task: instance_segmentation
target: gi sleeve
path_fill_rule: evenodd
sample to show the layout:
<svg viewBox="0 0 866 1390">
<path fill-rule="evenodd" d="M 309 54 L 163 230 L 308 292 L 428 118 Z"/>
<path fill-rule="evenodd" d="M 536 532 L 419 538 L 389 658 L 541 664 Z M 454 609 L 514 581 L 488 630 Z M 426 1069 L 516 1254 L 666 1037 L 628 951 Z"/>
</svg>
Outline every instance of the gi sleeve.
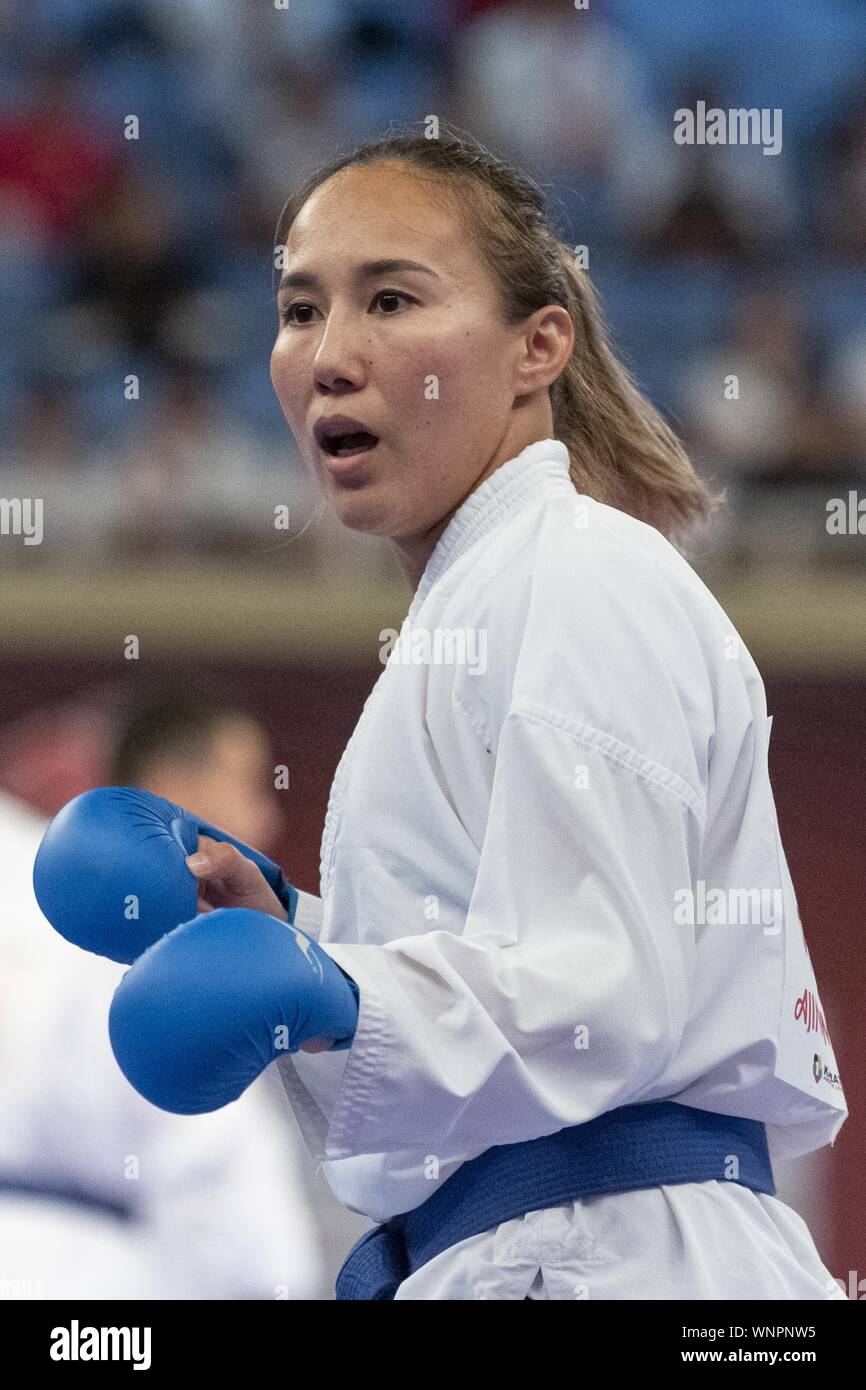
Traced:
<svg viewBox="0 0 866 1390">
<path fill-rule="evenodd" d="M 701 797 L 681 777 L 609 735 L 537 703 L 513 700 L 502 728 L 479 867 L 462 934 L 438 929 L 377 945 L 328 943 L 323 947 L 360 986 L 360 1014 L 355 1038 L 320 1105 L 327 1122 L 323 1154 L 332 1159 L 418 1148 L 423 1155 L 474 1157 L 492 1145 L 525 1141 L 590 1119 L 611 1108 L 647 1098 L 675 1054 L 689 1014 L 695 928 L 675 923 L 676 893 L 690 887 L 700 852 L 703 813 Z"/>
<path fill-rule="evenodd" d="M 318 939 L 321 928 L 323 916 L 323 905 L 320 897 L 298 889 L 298 899 L 295 914 L 294 925 L 315 939 Z"/>
</svg>

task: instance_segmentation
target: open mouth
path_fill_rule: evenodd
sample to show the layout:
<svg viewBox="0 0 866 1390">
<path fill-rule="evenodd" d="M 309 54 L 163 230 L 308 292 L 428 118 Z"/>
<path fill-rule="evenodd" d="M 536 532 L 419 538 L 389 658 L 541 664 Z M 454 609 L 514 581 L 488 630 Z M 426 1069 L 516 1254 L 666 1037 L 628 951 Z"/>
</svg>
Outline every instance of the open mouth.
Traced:
<svg viewBox="0 0 866 1390">
<path fill-rule="evenodd" d="M 378 437 L 368 432 L 359 431 L 357 432 L 327 435 L 322 441 L 322 449 L 332 457 L 349 457 L 368 452 L 378 444 Z"/>
</svg>

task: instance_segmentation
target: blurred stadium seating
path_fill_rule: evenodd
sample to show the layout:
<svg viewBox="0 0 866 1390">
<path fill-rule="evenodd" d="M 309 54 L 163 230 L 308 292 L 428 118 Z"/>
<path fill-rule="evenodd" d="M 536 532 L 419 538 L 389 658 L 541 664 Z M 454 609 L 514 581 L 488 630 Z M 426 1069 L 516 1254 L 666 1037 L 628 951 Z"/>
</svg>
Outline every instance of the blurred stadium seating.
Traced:
<svg viewBox="0 0 866 1390">
<path fill-rule="evenodd" d="M 866 9 L 848 0 L 696 6 L 688 0 L 600 0 L 576 22 L 560 3 L 439 0 L 409 5 L 363 0 L 288 7 L 195 0 L 39 0 L 5 5 L 0 22 L 0 313 L 0 478 L 4 495 L 43 495 L 55 518 L 40 548 L 0 545 L 0 572 L 14 566 L 18 583 L 55 560 L 84 568 L 157 553 L 246 556 L 257 571 L 281 571 L 293 545 L 275 545 L 266 523 L 275 499 L 290 505 L 302 565 L 357 562 L 378 582 L 400 582 L 381 547 L 337 531 L 320 518 L 270 386 L 266 363 L 275 327 L 269 259 L 276 216 L 294 181 L 335 148 L 378 133 L 385 124 L 437 112 L 526 164 L 546 187 L 564 239 L 587 246 L 615 343 L 646 391 L 683 434 L 700 471 L 729 486 L 730 506 L 696 556 L 717 574 L 768 563 L 862 566 L 862 546 L 826 534 L 825 502 L 866 479 Z M 767 160 L 758 148 L 715 150 L 712 162 L 670 139 L 672 108 L 699 91 L 724 106 L 783 105 L 784 157 Z M 749 321 L 776 315 L 786 297 L 794 306 L 787 344 L 749 341 Z M 727 412 L 714 387 L 720 369 L 743 366 L 752 399 Z M 134 373 L 141 399 L 126 401 L 122 384 Z M 138 116 L 139 139 L 124 139 L 124 120 Z M 200 486 L 207 461 L 213 465 L 207 503 Z"/>
</svg>

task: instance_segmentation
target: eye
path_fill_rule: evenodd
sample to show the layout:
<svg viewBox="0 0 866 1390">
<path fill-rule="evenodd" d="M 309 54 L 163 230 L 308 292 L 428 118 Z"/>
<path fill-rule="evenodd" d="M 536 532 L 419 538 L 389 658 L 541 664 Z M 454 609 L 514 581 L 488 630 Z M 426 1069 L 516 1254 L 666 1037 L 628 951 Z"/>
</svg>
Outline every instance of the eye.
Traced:
<svg viewBox="0 0 866 1390">
<path fill-rule="evenodd" d="M 308 303 L 297 301 L 285 306 L 279 308 L 279 318 L 281 323 L 285 324 L 292 323 L 296 326 L 306 326 L 307 321 L 300 324 L 290 316 L 298 309 L 311 309 L 315 307 Z"/>
<path fill-rule="evenodd" d="M 385 298 L 403 300 L 407 302 L 415 302 L 408 294 L 394 289 L 382 289 L 374 296 L 373 303 L 380 299 Z"/>
<path fill-rule="evenodd" d="M 279 316 L 281 323 L 302 327 L 307 326 L 311 320 L 298 321 L 291 316 L 300 309 L 306 310 L 315 308 L 315 306 L 305 301 L 296 301 L 279 309 Z M 401 300 L 411 303 L 417 302 L 406 293 L 395 289 L 383 288 L 373 298 L 370 304 L 375 304 L 379 299 Z M 393 316 L 393 312 L 385 312 L 385 316 Z"/>
</svg>

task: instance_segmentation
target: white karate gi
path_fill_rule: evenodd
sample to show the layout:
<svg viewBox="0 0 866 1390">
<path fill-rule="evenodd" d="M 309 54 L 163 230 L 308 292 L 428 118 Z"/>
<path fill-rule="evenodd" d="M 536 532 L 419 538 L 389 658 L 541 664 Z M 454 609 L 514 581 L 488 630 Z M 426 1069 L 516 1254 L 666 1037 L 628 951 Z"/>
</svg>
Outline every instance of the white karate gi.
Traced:
<svg viewBox="0 0 866 1390">
<path fill-rule="evenodd" d="M 341 1202 L 377 1221 L 415 1207 L 462 1163 L 494 1145 L 530 1140 L 627 1104 L 663 1099 L 766 1122 L 771 1157 L 793 1157 L 832 1143 L 847 1113 L 779 837 L 767 767 L 769 728 L 762 678 L 727 616 L 679 552 L 654 529 L 573 490 L 564 443 L 547 439 L 531 445 L 485 480 L 455 513 L 430 558 L 391 656 L 367 702 L 334 778 L 322 843 L 321 900 L 303 894 L 299 922 L 360 985 L 360 1021 L 350 1050 L 286 1056 L 277 1064 L 307 1143 Z M 730 1182 L 708 1181 L 589 1198 L 525 1216 L 443 1251 L 401 1285 L 397 1298 L 836 1298 L 844 1295 L 821 1262 L 804 1222 L 783 1203 Z M 447 660 L 444 631 L 469 634 L 463 660 Z"/>
</svg>

